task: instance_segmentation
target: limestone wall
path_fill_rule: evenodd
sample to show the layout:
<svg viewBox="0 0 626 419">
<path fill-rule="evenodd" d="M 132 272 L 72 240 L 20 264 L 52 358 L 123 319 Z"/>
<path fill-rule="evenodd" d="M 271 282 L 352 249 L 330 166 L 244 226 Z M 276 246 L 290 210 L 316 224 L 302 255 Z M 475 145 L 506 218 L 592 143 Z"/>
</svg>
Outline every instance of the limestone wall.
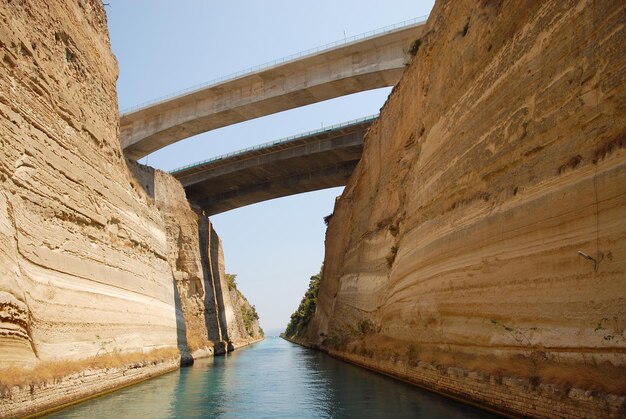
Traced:
<svg viewBox="0 0 626 419">
<path fill-rule="evenodd" d="M 119 146 L 119 120 L 116 95 L 117 63 L 111 52 L 102 2 L 98 0 L 72 0 L 48 2 L 28 0 L 1 3 L 0 17 L 0 365 L 32 367 L 40 361 L 75 360 L 104 354 L 148 352 L 159 348 L 178 348 L 186 357 L 188 345 L 205 355 L 226 349 L 229 329 L 238 327 L 228 292 L 222 296 L 223 258 L 218 238 L 209 221 L 190 207 L 180 184 L 167 174 L 126 161 Z"/>
<path fill-rule="evenodd" d="M 169 264 L 165 225 L 156 208 L 149 203 L 127 169 L 118 142 L 118 116 L 115 89 L 117 66 L 109 46 L 105 14 L 100 1 L 72 1 L 56 2 L 22 1 L 6 3 L 0 8 L 0 158 L 0 270 L 0 302 L 3 315 L 0 327 L 0 360 L 31 364 L 37 359 L 69 358 L 89 356 L 115 349 L 132 351 L 177 345 L 173 286 Z"/>
<path fill-rule="evenodd" d="M 390 356 L 532 379 L 541 382 L 557 382 L 564 386 L 583 385 L 589 390 L 625 392 L 623 379 L 626 362 L 626 149 L 626 53 L 626 4 L 609 0 L 583 1 L 442 1 L 437 1 L 418 51 L 366 139 L 363 157 L 337 204 L 327 232 L 325 262 L 316 315 L 307 329 L 306 342 L 382 360 Z"/>
<path fill-rule="evenodd" d="M 228 349 L 228 344 L 257 338 L 261 335 L 246 332 L 243 323 L 242 312 L 248 310 L 249 305 L 243 296 L 235 289 L 229 289 L 225 272 L 224 256 L 220 239 L 209 220 L 204 216 L 200 210 L 191 206 L 186 198 L 184 190 L 179 182 L 167 173 L 128 161 L 134 175 L 159 211 L 165 222 L 168 247 L 168 259 L 174 279 L 176 307 L 180 317 L 178 321 L 179 341 L 189 348 L 194 357 L 223 352 Z"/>
<path fill-rule="evenodd" d="M 479 371 L 469 371 L 462 368 L 424 363 L 410 364 L 397 360 L 376 361 L 367 356 L 330 351 L 332 355 L 345 361 L 385 374 L 390 375 L 412 384 L 450 396 L 483 408 L 492 408 L 496 412 L 523 412 L 528 417 L 542 417 L 546 418 L 563 417 L 582 417 L 586 418 L 619 417 L 624 413 L 624 397 L 608 396 L 593 391 L 576 388 L 571 388 L 564 392 L 561 387 L 546 383 L 537 383 L 525 378 L 515 377 L 502 377 L 484 374 Z"/>
<path fill-rule="evenodd" d="M 245 296 L 237 289 L 230 289 L 229 292 L 236 319 L 234 326 L 231 330 L 231 339 L 233 340 L 235 347 L 244 345 L 248 343 L 257 341 L 263 338 L 264 334 L 260 326 L 258 316 L 254 307 L 249 302 Z"/>
<path fill-rule="evenodd" d="M 0 415 L 4 418 L 19 418 L 49 410 L 53 410 L 76 401 L 99 396 L 123 387 L 131 385 L 175 370 L 180 366 L 177 358 L 161 362 L 151 362 L 118 367 L 87 370 L 67 376 L 56 382 L 44 383 L 26 387 L 15 387 L 3 392 L 0 407 Z M 147 392 L 147 401 L 140 397 L 133 400 L 134 405 L 145 405 L 145 410 L 162 411 L 169 408 L 171 400 L 165 397 L 157 399 L 153 398 L 151 392 Z M 162 405 L 154 405 L 158 403 Z"/>
</svg>

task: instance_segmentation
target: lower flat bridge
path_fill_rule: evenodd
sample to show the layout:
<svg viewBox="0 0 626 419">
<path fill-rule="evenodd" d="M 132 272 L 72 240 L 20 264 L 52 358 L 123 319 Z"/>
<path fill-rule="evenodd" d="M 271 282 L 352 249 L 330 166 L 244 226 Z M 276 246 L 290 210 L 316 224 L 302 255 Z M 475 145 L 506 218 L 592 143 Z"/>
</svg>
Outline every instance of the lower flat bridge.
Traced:
<svg viewBox="0 0 626 419">
<path fill-rule="evenodd" d="M 203 209 L 208 216 L 255 203 L 295 194 L 345 185 L 361 156 L 364 136 L 378 114 L 345 123 L 256 146 L 251 148 L 197 163 L 177 169 L 171 172 L 182 184 L 185 189 L 188 199 Z"/>
</svg>

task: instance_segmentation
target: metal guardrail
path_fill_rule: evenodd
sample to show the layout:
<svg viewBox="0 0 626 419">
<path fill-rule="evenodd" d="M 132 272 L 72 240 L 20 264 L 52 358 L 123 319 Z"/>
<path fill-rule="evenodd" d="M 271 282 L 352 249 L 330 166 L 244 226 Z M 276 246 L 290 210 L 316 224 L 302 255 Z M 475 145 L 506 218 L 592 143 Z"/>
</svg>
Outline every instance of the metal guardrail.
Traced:
<svg viewBox="0 0 626 419">
<path fill-rule="evenodd" d="M 366 122 L 376 120 L 379 116 L 379 114 L 372 115 L 333 125 L 327 127 L 298 134 L 272 141 L 253 146 L 243 149 L 225 154 L 201 161 L 177 168 L 168 172 L 174 174 L 185 170 L 221 160 L 237 155 L 248 153 L 248 152 L 262 149 L 281 144 L 287 143 L 311 136 L 338 129 L 344 128 Z"/>
<path fill-rule="evenodd" d="M 425 15 L 356 35 L 303 51 L 230 74 L 181 90 L 141 103 L 125 109 L 120 113 L 120 118 L 135 111 L 155 105 L 161 102 L 181 96 L 248 75 L 256 72 L 287 63 L 288 62 L 297 59 L 339 46 L 347 44 L 377 35 L 385 34 L 390 32 L 426 21 L 429 15 Z"/>
</svg>

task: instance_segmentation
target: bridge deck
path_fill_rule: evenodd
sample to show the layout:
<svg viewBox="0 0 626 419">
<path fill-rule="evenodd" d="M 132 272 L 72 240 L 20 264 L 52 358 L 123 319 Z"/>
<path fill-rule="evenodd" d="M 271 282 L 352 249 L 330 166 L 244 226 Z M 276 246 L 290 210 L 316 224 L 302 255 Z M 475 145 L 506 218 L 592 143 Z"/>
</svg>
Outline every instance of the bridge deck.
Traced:
<svg viewBox="0 0 626 419">
<path fill-rule="evenodd" d="M 385 32 L 365 37 L 291 60 L 177 96 L 122 115 L 120 121 L 122 147 L 129 158 L 137 159 L 177 141 L 203 132 L 278 112 L 350 94 L 396 84 L 405 68 L 411 43 L 423 33 L 425 26 L 423 19 Z"/>
<path fill-rule="evenodd" d="M 267 144 L 263 147 L 259 147 L 220 157 L 176 170 L 171 173 L 184 185 L 189 200 L 200 206 L 209 216 L 228 210 L 258 202 L 294 194 L 344 185 L 358 162 L 362 152 L 363 139 L 368 129 L 378 116 L 373 116 Z"/>
</svg>

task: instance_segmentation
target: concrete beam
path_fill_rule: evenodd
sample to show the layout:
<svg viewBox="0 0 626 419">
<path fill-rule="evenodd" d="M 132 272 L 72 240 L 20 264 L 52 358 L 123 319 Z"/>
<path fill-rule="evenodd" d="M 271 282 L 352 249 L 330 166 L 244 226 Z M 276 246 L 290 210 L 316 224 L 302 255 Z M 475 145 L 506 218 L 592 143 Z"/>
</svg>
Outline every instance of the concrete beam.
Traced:
<svg viewBox="0 0 626 419">
<path fill-rule="evenodd" d="M 184 185 L 188 199 L 203 209 L 207 215 L 214 215 L 235 208 L 275 198 L 327 188 L 345 185 L 361 156 L 364 136 L 375 118 L 370 118 L 297 137 L 284 142 L 273 143 L 266 147 L 258 148 L 183 169 L 171 173 Z"/>
<path fill-rule="evenodd" d="M 122 147 L 129 158 L 138 159 L 166 146 L 188 137 L 218 128 L 282 111 L 362 91 L 396 85 L 408 61 L 408 50 L 415 39 L 423 35 L 425 23 L 418 23 L 309 55 L 195 91 L 122 115 L 120 120 Z"/>
<path fill-rule="evenodd" d="M 287 177 L 257 184 L 257 185 L 240 188 L 196 200 L 190 200 L 202 208 L 207 216 L 212 216 L 226 211 L 261 202 L 286 196 L 341 186 L 345 186 L 358 161 L 344 162 L 336 166 L 313 170 Z"/>
</svg>

